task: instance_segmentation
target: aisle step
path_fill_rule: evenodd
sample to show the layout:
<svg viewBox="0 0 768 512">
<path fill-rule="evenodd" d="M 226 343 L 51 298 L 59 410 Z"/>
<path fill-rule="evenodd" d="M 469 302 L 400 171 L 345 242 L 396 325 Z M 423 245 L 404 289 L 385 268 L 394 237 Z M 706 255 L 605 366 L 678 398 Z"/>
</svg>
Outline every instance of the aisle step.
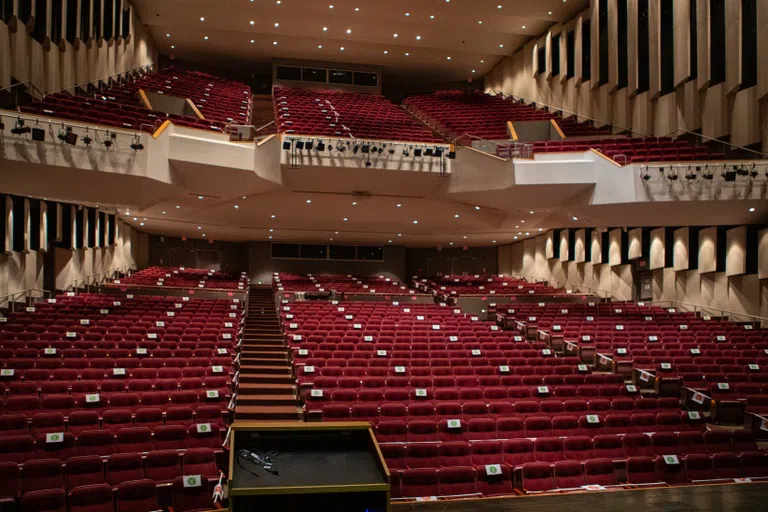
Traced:
<svg viewBox="0 0 768 512">
<path fill-rule="evenodd" d="M 245 383 L 241 382 L 238 390 L 239 396 L 271 394 L 269 395 L 287 395 L 292 396 L 296 391 L 295 386 L 291 384 L 258 383 Z"/>
<path fill-rule="evenodd" d="M 299 408 L 295 406 L 237 406 L 235 413 L 237 419 L 242 420 L 301 420 L 302 416 Z"/>
</svg>

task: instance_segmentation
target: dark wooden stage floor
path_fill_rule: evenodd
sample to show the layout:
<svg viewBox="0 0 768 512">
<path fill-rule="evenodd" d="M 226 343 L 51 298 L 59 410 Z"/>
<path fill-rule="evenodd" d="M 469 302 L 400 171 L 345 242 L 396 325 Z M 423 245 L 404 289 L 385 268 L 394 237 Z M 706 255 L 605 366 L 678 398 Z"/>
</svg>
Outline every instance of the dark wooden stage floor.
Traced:
<svg viewBox="0 0 768 512">
<path fill-rule="evenodd" d="M 742 511 L 757 512 L 768 511 L 768 483 L 746 483 L 742 484 L 706 485 L 597 492 L 592 492 L 500 498 L 456 500 L 452 501 L 397 503 L 391 506 L 391 512 L 546 512 L 686 512 L 737 512 Z"/>
</svg>

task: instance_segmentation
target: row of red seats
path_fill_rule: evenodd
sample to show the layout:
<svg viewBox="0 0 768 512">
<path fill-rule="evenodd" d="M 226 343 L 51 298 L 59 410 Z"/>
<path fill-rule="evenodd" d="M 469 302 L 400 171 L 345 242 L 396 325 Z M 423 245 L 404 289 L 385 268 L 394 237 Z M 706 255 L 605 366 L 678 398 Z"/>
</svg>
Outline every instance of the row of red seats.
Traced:
<svg viewBox="0 0 768 512">
<path fill-rule="evenodd" d="M 381 450 L 390 469 L 435 468 L 457 466 L 482 466 L 501 463 L 517 467 L 529 462 L 554 462 L 558 460 L 570 460 L 583 461 L 595 458 L 606 458 L 616 461 L 638 456 L 653 456 L 674 455 L 682 457 L 697 454 L 738 453 L 758 450 L 754 434 L 745 430 L 737 430 L 732 433 L 688 431 L 678 432 L 659 432 L 648 435 L 641 433 L 628 433 L 624 435 L 610 435 L 602 434 L 592 437 L 573 434 L 563 438 L 542 437 L 500 440 L 488 439 L 464 441 L 447 441 L 435 443 L 402 443 L 382 444 Z"/>
<path fill-rule="evenodd" d="M 276 273 L 273 277 L 273 287 L 279 291 L 294 292 L 307 292 L 321 290 L 333 290 L 339 293 L 367 293 L 392 294 L 405 292 L 408 288 L 397 281 L 383 276 L 373 277 L 362 277 L 322 274 L 318 275 L 302 274 Z"/>
<path fill-rule="evenodd" d="M 153 266 L 133 273 L 128 276 L 122 277 L 113 281 L 113 285 L 128 286 L 182 288 L 188 288 L 192 289 L 203 288 L 207 290 L 237 290 L 244 291 L 248 285 L 248 279 L 245 273 L 238 274 L 204 269 L 190 269 L 183 267 L 165 267 Z"/>
<path fill-rule="evenodd" d="M 592 437 L 601 434 L 617 434 L 679 431 L 684 430 L 702 430 L 704 423 L 699 413 L 676 412 L 619 414 L 567 415 L 551 417 L 541 416 L 519 417 L 503 415 L 494 420 L 482 415 L 476 416 L 454 413 L 451 419 L 394 419 L 381 415 L 375 430 L 379 443 L 401 442 L 465 441 L 475 439 L 504 439 L 526 437 L 566 436 L 583 435 Z M 323 408 L 323 420 L 332 421 L 354 420 L 374 422 L 375 416 L 352 416 L 349 408 L 330 405 Z"/>
<path fill-rule="evenodd" d="M 68 432 L 77 437 L 83 432 L 89 430 L 102 430 L 114 432 L 122 428 L 139 427 L 153 428 L 168 426 L 180 426 L 186 428 L 198 423 L 215 424 L 222 428 L 228 425 L 228 411 L 217 405 L 201 405 L 197 407 L 173 405 L 163 409 L 155 407 L 139 407 L 135 409 L 121 408 L 107 408 L 103 410 L 71 410 L 66 414 L 59 412 L 41 412 L 33 414 L 30 419 L 26 414 L 14 413 L 0 414 L 0 437 L 31 434 L 35 438 L 41 434 L 60 432 Z"/>
<path fill-rule="evenodd" d="M 170 483 L 176 478 L 183 475 L 199 475 L 206 479 L 217 478 L 220 473 L 213 449 L 207 448 L 190 448 L 182 450 L 171 449 L 165 450 L 154 450 L 143 455 L 139 453 L 120 453 L 112 454 L 105 458 L 97 455 L 79 456 L 71 457 L 62 462 L 58 459 L 43 459 L 28 461 L 21 465 L 11 461 L 0 462 L 0 498 L 15 497 L 22 493 L 47 488 L 63 488 L 68 491 L 84 485 L 99 484 L 108 484 L 115 489 L 123 481 L 148 478 L 158 484 Z"/>
<path fill-rule="evenodd" d="M 162 492 L 153 481 L 148 479 L 124 481 L 118 485 L 115 491 L 109 484 L 95 484 L 76 487 L 67 493 L 61 489 L 46 489 L 27 492 L 18 500 L 21 512 L 115 512 L 144 512 L 164 509 L 169 507 L 178 512 L 197 512 L 213 509 L 212 495 L 214 484 L 205 479 L 194 479 L 200 485 L 190 485 L 190 476 L 180 476 L 169 482 L 171 494 L 165 501 L 159 498 Z"/>
<path fill-rule="evenodd" d="M 392 472 L 392 498 L 454 497 L 493 496 L 513 494 L 515 488 L 530 494 L 558 491 L 582 491 L 593 486 L 599 489 L 622 484 L 611 459 L 591 459 L 586 461 L 529 462 L 514 471 L 506 464 L 488 465 L 483 467 L 459 466 L 436 469 L 426 468 L 397 471 Z M 768 479 L 768 455 L 763 452 L 746 452 L 741 454 L 727 453 L 711 455 L 690 455 L 683 460 L 677 457 L 632 457 L 627 459 L 625 483 L 630 486 L 655 484 L 712 483 L 717 480 L 724 482 L 747 479 Z"/>
<path fill-rule="evenodd" d="M 0 436 L 0 453 L 4 459 L 21 464 L 35 459 L 53 458 L 64 460 L 76 456 L 96 455 L 104 457 L 117 453 L 149 452 L 153 450 L 157 441 L 149 427 L 125 427 L 117 430 L 114 434 L 107 430 L 92 430 L 80 432 L 77 437 L 70 432 L 63 432 L 42 434 L 35 438 L 29 435 Z M 187 428 L 187 444 L 176 438 L 167 442 L 160 440 L 160 446 L 165 447 L 169 445 L 182 446 L 186 445 L 190 448 L 208 448 L 218 452 L 222 452 L 222 436 L 218 425 L 205 423 L 193 425 Z M 171 436 L 175 431 L 172 426 L 156 427 Z"/>
</svg>

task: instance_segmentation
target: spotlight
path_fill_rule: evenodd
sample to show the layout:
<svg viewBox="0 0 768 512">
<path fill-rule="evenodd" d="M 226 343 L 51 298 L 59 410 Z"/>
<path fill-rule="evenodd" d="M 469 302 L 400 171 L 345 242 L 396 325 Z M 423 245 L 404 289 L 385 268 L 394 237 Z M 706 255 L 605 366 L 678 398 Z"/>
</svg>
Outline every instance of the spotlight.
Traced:
<svg viewBox="0 0 768 512">
<path fill-rule="evenodd" d="M 758 172 L 756 168 L 756 164 L 754 163 L 753 163 L 751 168 L 749 171 L 749 176 L 753 179 L 757 177 L 759 173 Z"/>
<path fill-rule="evenodd" d="M 676 169 L 670 168 L 670 172 L 667 174 L 667 178 L 672 181 L 676 181 L 678 178 L 678 174 Z"/>
<path fill-rule="evenodd" d="M 66 128 L 62 123 L 62 127 L 59 131 L 57 137 L 60 141 L 64 142 L 66 140 L 68 131 L 71 131 L 71 128 Z"/>
<path fill-rule="evenodd" d="M 369 160 L 365 162 L 365 166 L 367 167 L 371 167 L 372 164 L 370 160 Z"/>
<path fill-rule="evenodd" d="M 410 156 L 410 152 L 408 148 L 403 148 L 402 152 L 402 156 L 406 157 Z"/>
<path fill-rule="evenodd" d="M 357 153 L 360 149 L 360 148 L 359 144 L 355 144 L 353 148 L 353 154 L 357 154 Z"/>
<path fill-rule="evenodd" d="M 305 142 L 305 148 L 307 151 L 311 151 L 312 150 L 314 146 L 314 142 L 312 140 Z"/>
<path fill-rule="evenodd" d="M 434 156 L 437 158 L 441 158 L 443 155 L 444 151 L 442 147 L 435 147 L 434 152 Z"/>
<path fill-rule="evenodd" d="M 691 181 L 695 180 L 698 176 L 696 172 L 693 172 L 692 168 L 689 166 L 687 171 L 685 175 L 685 178 L 690 181 Z"/>
<path fill-rule="evenodd" d="M 456 152 L 454 151 L 449 151 L 447 155 L 447 158 L 450 159 L 455 159 L 456 157 Z"/>
<path fill-rule="evenodd" d="M 421 157 L 422 155 L 422 149 L 420 148 L 415 148 L 414 151 L 414 156 L 417 157 Z"/>
<path fill-rule="evenodd" d="M 433 148 L 430 147 L 425 149 L 425 156 L 431 157 L 432 155 L 433 157 Z"/>
<path fill-rule="evenodd" d="M 394 147 L 390 147 L 388 150 L 390 155 L 394 154 L 395 153 L 395 149 Z"/>
<path fill-rule="evenodd" d="M 384 148 L 382 147 L 378 147 L 377 150 L 380 155 L 384 150 Z"/>
<path fill-rule="evenodd" d="M 144 148 L 143 144 L 141 142 L 140 138 L 137 134 L 136 137 L 135 135 L 133 141 L 130 146 L 130 147 L 135 151 L 143 150 Z"/>
<path fill-rule="evenodd" d="M 321 141 L 318 141 L 318 143 L 316 149 L 319 152 L 321 152 L 325 150 L 325 143 Z M 329 149 L 330 151 L 330 146 Z"/>
<path fill-rule="evenodd" d="M 648 181 L 652 178 L 651 177 L 648 166 L 646 166 L 643 171 L 641 168 L 641 177 L 644 181 Z"/>
<path fill-rule="evenodd" d="M 297 142 L 296 140 L 295 146 L 297 150 L 303 150 L 304 148 L 304 141 L 298 140 Z"/>
<path fill-rule="evenodd" d="M 737 168 L 735 167 L 737 166 L 733 166 L 739 176 L 745 177 L 749 175 L 749 171 L 747 170 L 745 166 L 742 165 Z"/>
<path fill-rule="evenodd" d="M 291 141 L 289 140 L 284 140 L 282 146 L 284 148 L 282 149 L 287 151 L 291 149 Z"/>
<path fill-rule="evenodd" d="M 361 152 L 364 154 L 368 154 L 370 151 L 370 145 L 368 144 L 363 144 L 361 147 Z"/>
<path fill-rule="evenodd" d="M 728 168 L 724 166 L 724 168 L 722 172 L 721 171 L 721 175 L 724 179 L 724 181 L 728 182 L 732 182 L 736 180 L 736 166 L 733 166 L 732 170 L 728 170 Z"/>
<path fill-rule="evenodd" d="M 87 147 L 88 145 L 89 147 L 93 140 L 90 136 L 88 131 L 86 129 L 86 132 L 82 140 L 83 142 Z"/>
<path fill-rule="evenodd" d="M 112 138 L 116 138 L 116 135 L 117 134 L 112 134 L 108 131 L 106 131 L 105 135 L 105 139 L 103 143 L 106 148 L 110 148 L 113 144 Z M 114 135 L 115 137 L 111 137 Z"/>
<path fill-rule="evenodd" d="M 20 118 L 18 118 L 15 125 L 11 130 L 11 134 L 18 135 L 26 134 L 31 132 L 31 128 L 25 125 L 24 121 Z"/>
</svg>

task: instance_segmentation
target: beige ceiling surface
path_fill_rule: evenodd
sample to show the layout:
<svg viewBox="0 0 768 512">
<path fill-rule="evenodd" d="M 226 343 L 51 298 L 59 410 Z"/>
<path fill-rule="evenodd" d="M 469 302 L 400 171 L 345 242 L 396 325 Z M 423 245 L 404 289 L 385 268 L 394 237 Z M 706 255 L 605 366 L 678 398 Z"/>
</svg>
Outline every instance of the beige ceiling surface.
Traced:
<svg viewBox="0 0 768 512">
<path fill-rule="evenodd" d="M 274 58 L 300 59 L 339 63 L 353 63 L 381 67 L 387 76 L 407 76 L 420 81 L 450 81 L 481 77 L 504 56 L 511 54 L 552 25 L 570 19 L 589 5 L 587 0 L 391 0 L 385 2 L 364 0 L 132 0 L 141 19 L 149 29 L 161 52 L 190 60 L 224 63 L 250 63 L 262 67 Z"/>
</svg>

